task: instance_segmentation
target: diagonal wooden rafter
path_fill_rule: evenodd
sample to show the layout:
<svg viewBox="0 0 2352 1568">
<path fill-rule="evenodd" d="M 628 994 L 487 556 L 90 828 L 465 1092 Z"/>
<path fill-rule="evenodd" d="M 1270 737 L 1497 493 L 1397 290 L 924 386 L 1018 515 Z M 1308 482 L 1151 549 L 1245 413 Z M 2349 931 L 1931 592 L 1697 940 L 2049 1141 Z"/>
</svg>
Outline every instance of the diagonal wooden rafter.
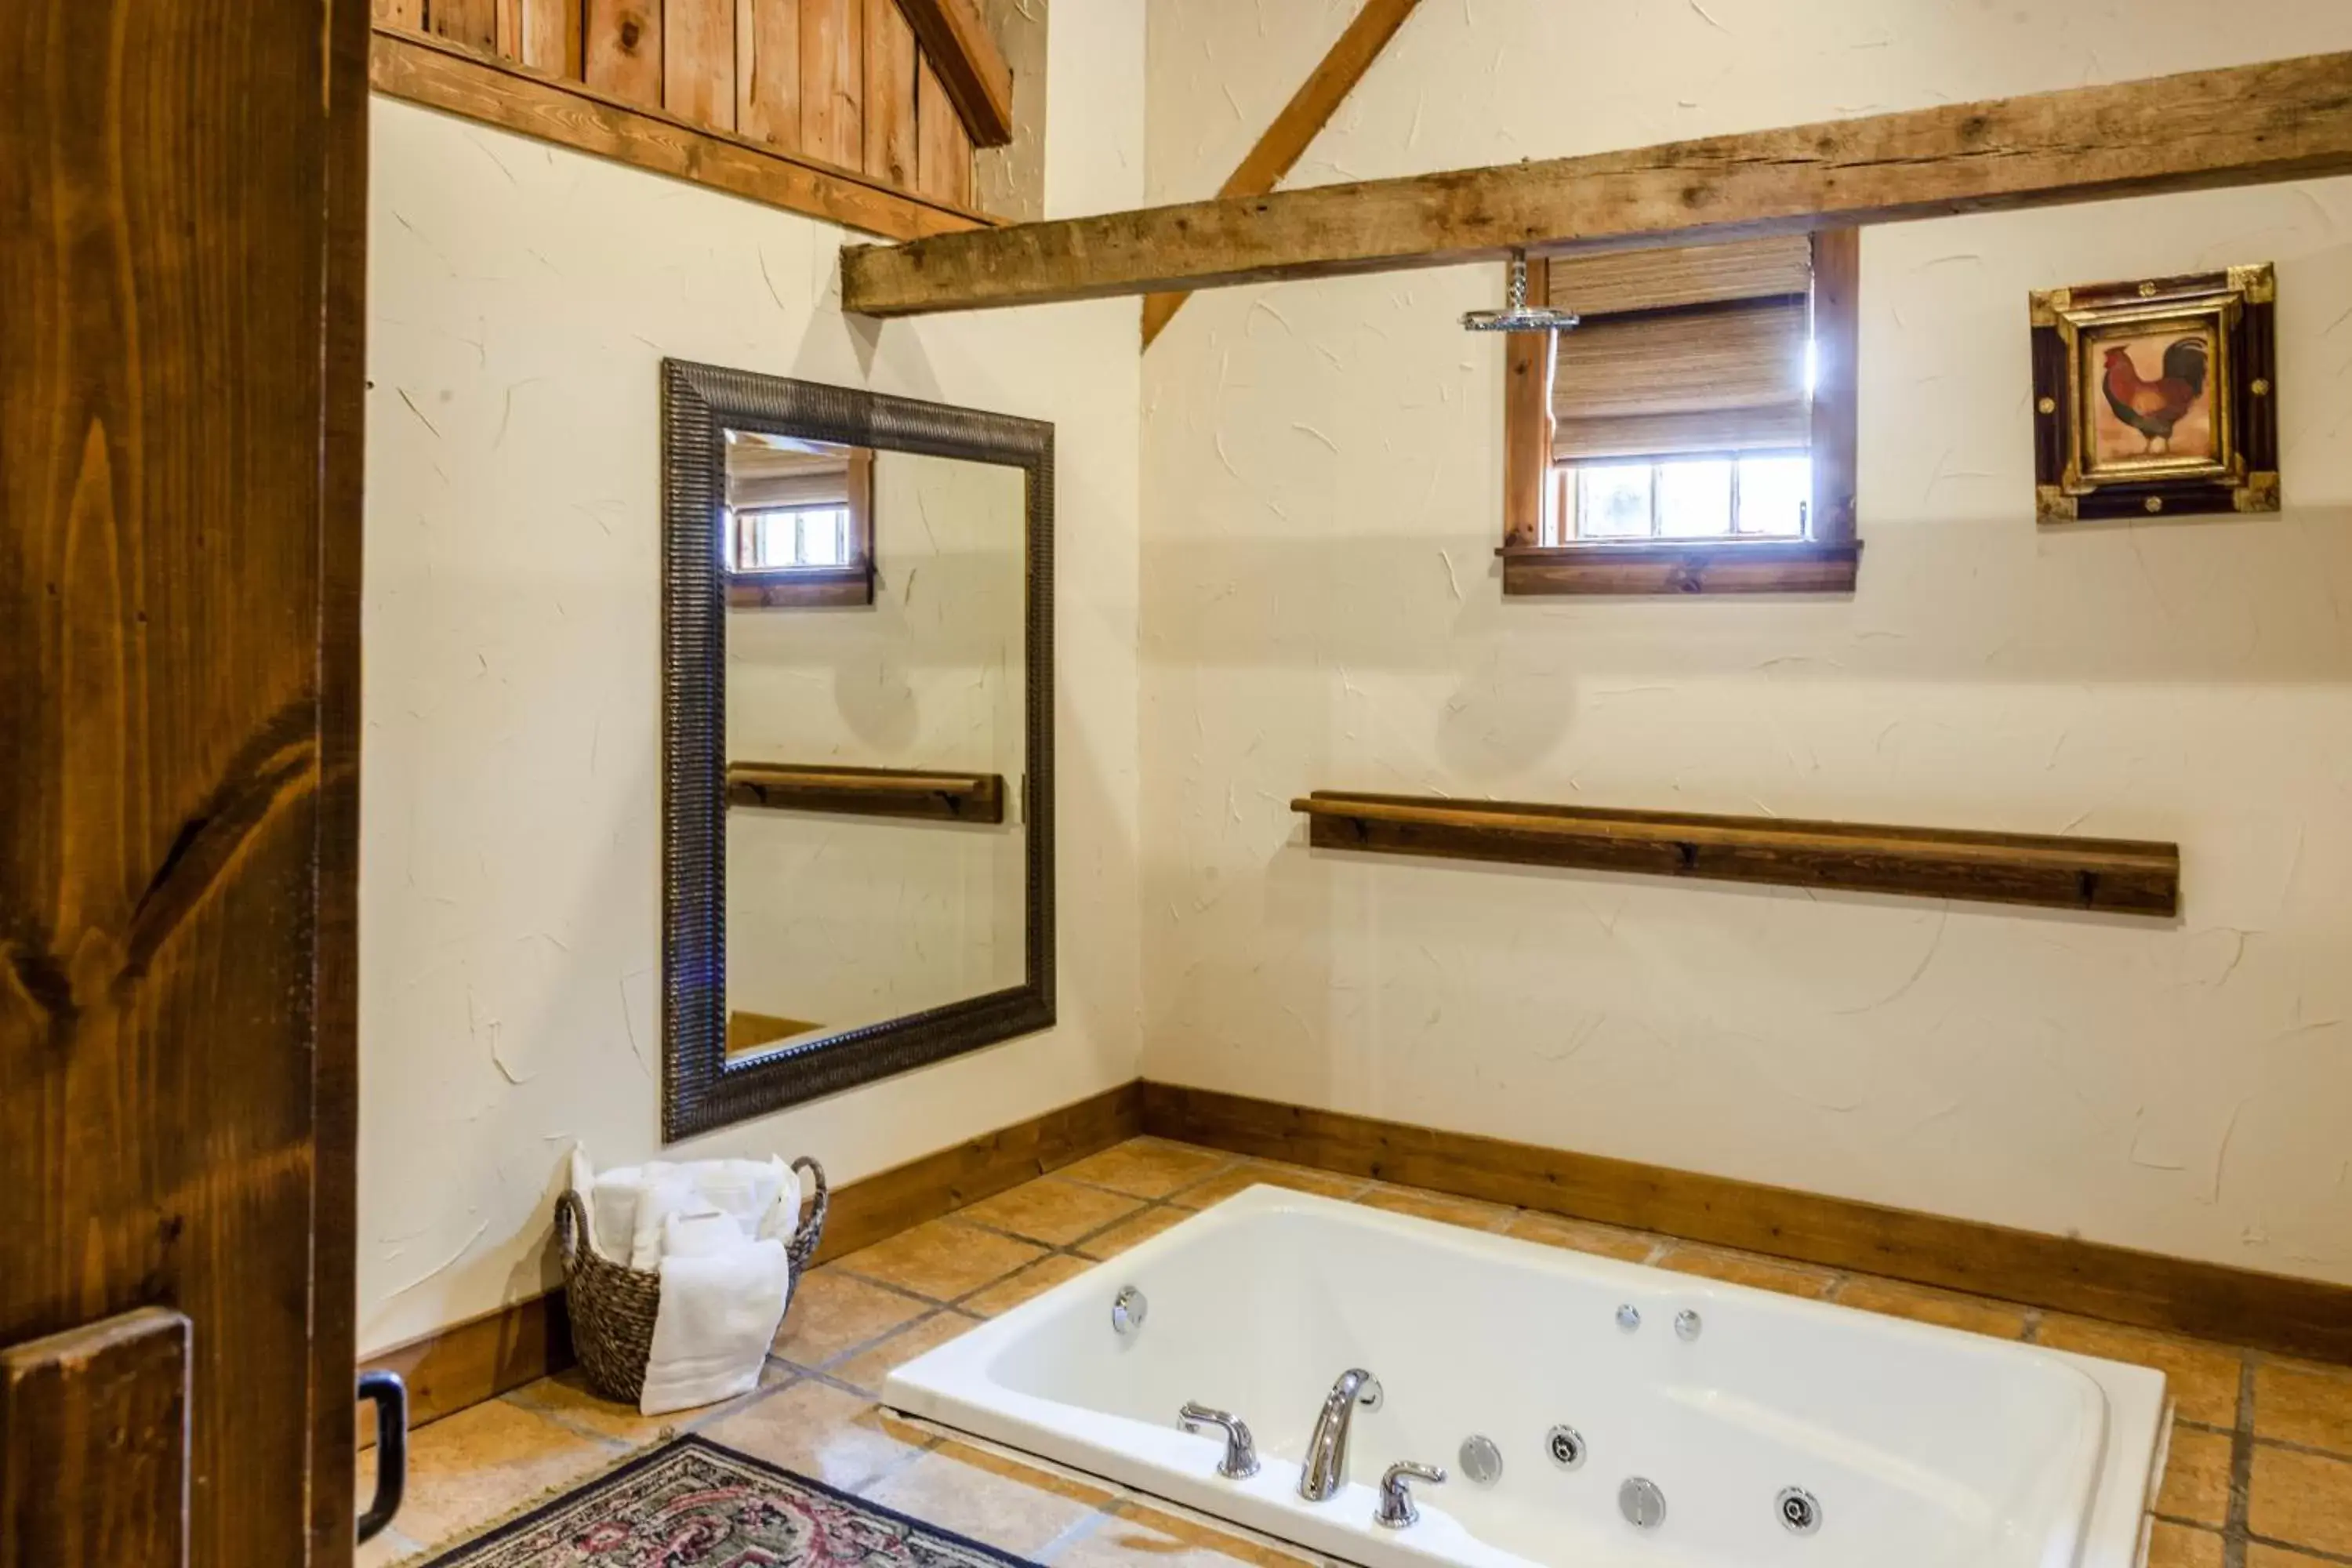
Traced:
<svg viewBox="0 0 2352 1568">
<path fill-rule="evenodd" d="M 1010 143 L 1013 134 L 1012 71 L 993 36 L 989 31 L 974 0 L 898 0 L 899 7 L 912 27 L 940 83 L 976 147 L 996 147 Z"/>
<path fill-rule="evenodd" d="M 1498 259 L 1518 246 L 1547 253 L 1631 248 L 2352 173 L 2352 53 L 2339 53 L 1542 162 L 1289 191 L 934 237 L 895 247 L 857 247 L 843 250 L 844 308 L 882 317 Z"/>
<path fill-rule="evenodd" d="M 1420 0 L 1369 0 L 1221 187 L 1220 198 L 1257 196 L 1270 192 L 1292 168 L 1413 10 Z M 1144 300 L 1141 342 L 1147 349 L 1182 306 L 1189 293 L 1151 294 Z"/>
</svg>

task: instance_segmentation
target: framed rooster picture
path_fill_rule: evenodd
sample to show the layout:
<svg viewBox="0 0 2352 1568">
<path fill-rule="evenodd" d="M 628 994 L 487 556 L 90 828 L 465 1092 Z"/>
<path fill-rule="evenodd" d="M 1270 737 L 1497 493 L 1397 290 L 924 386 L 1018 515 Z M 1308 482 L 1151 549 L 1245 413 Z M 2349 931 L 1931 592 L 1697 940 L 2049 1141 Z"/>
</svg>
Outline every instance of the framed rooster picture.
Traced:
<svg viewBox="0 0 2352 1568">
<path fill-rule="evenodd" d="M 2280 505 L 2277 439 L 2273 268 L 2265 263 L 2216 273 L 2059 289 L 2032 297 L 2038 516 L 2044 523 L 2160 514 L 2278 511 Z"/>
</svg>

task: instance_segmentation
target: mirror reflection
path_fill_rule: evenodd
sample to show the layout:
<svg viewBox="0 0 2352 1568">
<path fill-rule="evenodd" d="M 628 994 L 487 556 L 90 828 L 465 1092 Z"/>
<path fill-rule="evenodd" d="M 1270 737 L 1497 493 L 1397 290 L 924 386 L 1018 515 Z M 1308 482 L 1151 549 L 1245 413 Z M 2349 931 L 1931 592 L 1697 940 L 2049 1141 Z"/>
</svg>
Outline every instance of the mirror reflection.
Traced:
<svg viewBox="0 0 2352 1568">
<path fill-rule="evenodd" d="M 719 553 L 725 572 L 725 1012 L 729 1058 L 763 1055 L 1024 984 L 1027 872 L 1024 798 L 1026 471 L 1022 468 L 729 429 Z"/>
</svg>

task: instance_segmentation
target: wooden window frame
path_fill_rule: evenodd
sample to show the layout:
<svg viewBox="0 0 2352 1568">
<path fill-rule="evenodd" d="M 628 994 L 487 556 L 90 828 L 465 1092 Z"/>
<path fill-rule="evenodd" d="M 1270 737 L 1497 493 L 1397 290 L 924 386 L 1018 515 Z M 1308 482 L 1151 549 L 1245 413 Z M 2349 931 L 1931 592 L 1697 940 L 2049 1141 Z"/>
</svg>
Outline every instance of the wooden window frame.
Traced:
<svg viewBox="0 0 2352 1568">
<path fill-rule="evenodd" d="M 876 576 L 873 515 L 873 449 L 859 447 L 850 453 L 846 476 L 849 561 L 838 567 L 799 567 L 756 572 L 727 571 L 724 578 L 728 607 L 776 609 L 862 607 L 874 604 Z M 730 544 L 728 560 L 734 559 Z"/>
<path fill-rule="evenodd" d="M 1553 364 L 1557 339 L 1550 333 L 1512 333 L 1507 340 L 1505 390 L 1503 592 L 1506 597 L 1729 593 L 1851 594 L 1856 585 L 1861 551 L 1854 513 L 1858 405 L 1859 229 L 1848 227 L 1817 231 L 1812 237 L 1811 327 L 1815 365 L 1807 448 L 1812 462 L 1812 493 L 1804 536 L 1546 544 L 1543 523 L 1554 484 Z"/>
</svg>

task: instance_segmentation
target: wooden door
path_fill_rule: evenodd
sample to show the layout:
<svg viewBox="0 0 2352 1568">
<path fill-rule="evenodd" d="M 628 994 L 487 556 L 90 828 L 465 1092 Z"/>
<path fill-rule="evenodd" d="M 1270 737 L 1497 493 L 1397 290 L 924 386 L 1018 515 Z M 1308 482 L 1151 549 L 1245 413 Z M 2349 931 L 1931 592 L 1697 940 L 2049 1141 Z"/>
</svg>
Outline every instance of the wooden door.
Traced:
<svg viewBox="0 0 2352 1568">
<path fill-rule="evenodd" d="M 0 5 L 0 1567 L 348 1564 L 352 1552 L 353 1032 L 359 483 L 368 16 L 363 0 L 7 0 Z"/>
</svg>

